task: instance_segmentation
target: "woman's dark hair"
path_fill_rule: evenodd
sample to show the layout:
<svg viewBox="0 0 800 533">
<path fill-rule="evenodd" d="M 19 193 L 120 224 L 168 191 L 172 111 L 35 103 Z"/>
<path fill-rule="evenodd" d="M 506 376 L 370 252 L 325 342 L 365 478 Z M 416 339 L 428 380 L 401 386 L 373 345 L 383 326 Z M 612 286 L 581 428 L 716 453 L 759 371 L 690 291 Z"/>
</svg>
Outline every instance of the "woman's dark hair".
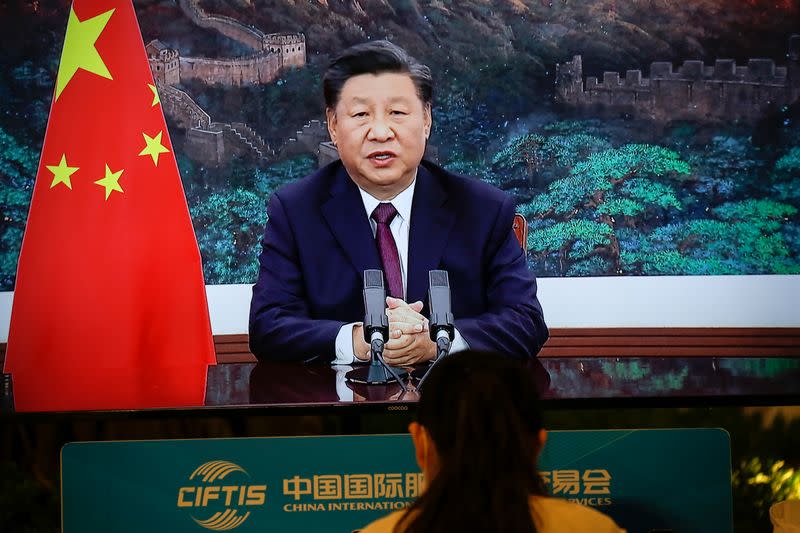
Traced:
<svg viewBox="0 0 800 533">
<path fill-rule="evenodd" d="M 466 351 L 449 356 L 438 363 L 431 371 L 424 385 L 418 408 L 418 421 L 429 432 L 438 453 L 439 468 L 426 490 L 401 519 L 394 531 L 410 533 L 422 533 L 448 531 L 493 532 L 497 531 L 520 533 L 537 531 L 530 512 L 529 496 L 533 494 L 545 495 L 545 489 L 537 471 L 536 458 L 539 452 L 538 435 L 542 425 L 538 402 L 539 396 L 531 372 L 519 362 L 496 354 Z"/>
<path fill-rule="evenodd" d="M 402 48 L 386 40 L 367 42 L 350 47 L 345 50 L 331 62 L 323 76 L 323 89 L 326 107 L 332 109 L 336 107 L 344 84 L 352 77 L 364 74 L 397 73 L 408 74 L 415 86 L 419 97 L 425 105 L 431 105 L 433 97 L 433 83 L 430 69 L 413 58 Z"/>
</svg>

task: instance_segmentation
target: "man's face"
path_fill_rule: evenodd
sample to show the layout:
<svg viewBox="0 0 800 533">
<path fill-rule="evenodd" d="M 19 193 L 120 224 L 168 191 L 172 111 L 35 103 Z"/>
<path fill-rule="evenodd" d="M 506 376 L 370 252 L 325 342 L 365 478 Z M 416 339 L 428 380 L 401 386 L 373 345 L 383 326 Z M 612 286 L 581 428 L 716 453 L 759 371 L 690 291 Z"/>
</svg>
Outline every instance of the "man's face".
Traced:
<svg viewBox="0 0 800 533">
<path fill-rule="evenodd" d="M 328 128 L 332 140 L 337 146 L 341 160 L 352 179 L 363 189 L 375 197 L 382 200 L 392 198 L 409 186 L 416 174 L 416 170 L 422 158 L 431 126 L 431 114 L 429 106 L 424 105 L 417 93 L 413 81 L 407 74 L 397 73 L 362 74 L 351 78 L 344 84 L 336 108 L 327 110 Z"/>
</svg>

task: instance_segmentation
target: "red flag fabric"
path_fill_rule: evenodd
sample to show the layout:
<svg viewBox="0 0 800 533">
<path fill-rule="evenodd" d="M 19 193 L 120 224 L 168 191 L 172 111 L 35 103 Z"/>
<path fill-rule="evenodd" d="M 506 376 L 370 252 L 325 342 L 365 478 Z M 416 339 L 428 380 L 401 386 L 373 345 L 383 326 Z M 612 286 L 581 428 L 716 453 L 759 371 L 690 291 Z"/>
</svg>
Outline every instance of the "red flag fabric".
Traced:
<svg viewBox="0 0 800 533">
<path fill-rule="evenodd" d="M 19 261 L 4 371 L 12 373 L 15 407 L 19 411 L 153 408 L 203 405 L 207 368 L 215 359 L 200 256 L 168 132 L 131 0 L 75 0 L 71 9 L 51 109 Z"/>
</svg>

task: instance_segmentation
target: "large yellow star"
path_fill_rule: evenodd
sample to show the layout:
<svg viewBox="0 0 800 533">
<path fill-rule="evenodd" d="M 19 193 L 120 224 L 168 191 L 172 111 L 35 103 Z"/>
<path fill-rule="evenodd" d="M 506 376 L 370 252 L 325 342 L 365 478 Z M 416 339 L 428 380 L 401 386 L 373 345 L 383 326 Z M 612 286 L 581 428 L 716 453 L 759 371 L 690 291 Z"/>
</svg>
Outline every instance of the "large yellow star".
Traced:
<svg viewBox="0 0 800 533">
<path fill-rule="evenodd" d="M 151 138 L 146 133 L 142 133 L 147 146 L 137 155 L 143 156 L 150 155 L 152 158 L 155 165 L 157 166 L 158 162 L 159 154 L 164 153 L 169 153 L 169 150 L 161 144 L 161 140 L 163 131 L 160 131 L 155 137 Z"/>
<path fill-rule="evenodd" d="M 109 71 L 95 47 L 95 42 L 103 31 L 114 11 L 113 9 L 84 21 L 80 21 L 75 13 L 74 8 L 71 7 L 56 85 L 56 101 L 79 68 L 108 79 L 113 79 Z"/>
<path fill-rule="evenodd" d="M 112 172 L 106 163 L 105 168 L 105 178 L 93 182 L 105 188 L 105 199 L 107 200 L 112 191 L 124 192 L 119 183 L 119 179 L 124 171 L 124 169 L 117 172 Z"/>
<path fill-rule="evenodd" d="M 153 93 L 153 100 L 151 106 L 152 107 L 160 103 L 160 99 L 156 86 L 152 84 L 147 84 L 150 89 Z"/>
<path fill-rule="evenodd" d="M 72 188 L 70 178 L 72 174 L 79 170 L 79 167 L 68 167 L 64 153 L 58 166 L 53 166 L 47 165 L 46 168 L 52 172 L 54 176 L 50 188 L 54 187 L 59 183 L 63 183 L 71 190 Z"/>
</svg>

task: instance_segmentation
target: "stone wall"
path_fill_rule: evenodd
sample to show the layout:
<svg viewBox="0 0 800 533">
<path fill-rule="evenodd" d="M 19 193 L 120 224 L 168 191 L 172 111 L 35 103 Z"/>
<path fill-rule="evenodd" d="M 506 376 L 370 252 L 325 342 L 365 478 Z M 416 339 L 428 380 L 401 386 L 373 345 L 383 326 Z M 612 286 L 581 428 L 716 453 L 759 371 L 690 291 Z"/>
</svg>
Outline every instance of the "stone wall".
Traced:
<svg viewBox="0 0 800 533">
<path fill-rule="evenodd" d="M 339 154 L 335 145 L 329 141 L 320 143 L 318 148 L 317 157 L 318 168 L 320 168 L 339 159 Z"/>
<path fill-rule="evenodd" d="M 279 55 L 279 67 L 303 67 L 306 63 L 306 57 L 305 36 L 301 33 L 286 33 L 266 34 L 254 27 L 232 18 L 219 15 L 209 15 L 200 8 L 197 0 L 179 0 L 181 8 L 194 24 L 217 32 L 256 52 L 269 52 Z"/>
<path fill-rule="evenodd" d="M 182 128 L 186 129 L 195 128 L 206 128 L 212 123 L 210 115 L 206 112 L 186 93 L 176 88 L 159 84 L 158 89 L 162 107 L 167 114 Z"/>
<path fill-rule="evenodd" d="M 206 112 L 184 92 L 174 87 L 159 85 L 158 89 L 164 111 L 171 118 L 183 129 L 187 130 L 185 148 L 186 154 L 193 159 L 207 165 L 218 166 L 226 163 L 234 156 L 244 157 L 257 162 L 265 162 L 275 158 L 275 153 L 253 129 L 242 123 L 229 124 L 212 121 L 210 115 Z"/>
<path fill-rule="evenodd" d="M 797 59 L 790 59 L 788 66 L 777 66 L 772 59 L 750 59 L 746 65 L 736 65 L 735 60 L 719 59 L 712 65 L 706 65 L 701 61 L 684 61 L 676 70 L 670 62 L 655 62 L 650 65 L 650 78 L 643 77 L 641 70 L 629 70 L 622 76 L 616 72 L 605 72 L 601 80 L 595 77 L 587 77 L 584 82 L 581 56 L 575 56 L 572 61 L 557 66 L 556 85 L 556 99 L 561 103 L 577 107 L 590 107 L 634 114 L 661 121 L 680 119 L 709 120 L 733 120 L 754 121 L 767 113 L 797 100 L 800 93 L 800 72 Z"/>
<path fill-rule="evenodd" d="M 228 161 L 228 155 L 225 149 L 225 144 L 222 131 L 220 130 L 194 128 L 187 131 L 185 146 L 185 152 L 187 156 L 194 160 L 210 166 L 220 166 L 224 164 Z"/>
<path fill-rule="evenodd" d="M 329 135 L 327 129 L 327 122 L 318 120 L 313 120 L 304 125 L 302 129 L 297 131 L 294 137 L 290 138 L 282 148 L 279 153 L 278 158 L 283 159 L 291 158 L 301 154 L 308 153 L 318 154 L 320 145 L 322 143 L 329 140 Z"/>
<path fill-rule="evenodd" d="M 245 142 L 252 146 L 255 153 L 257 153 L 259 159 L 264 159 L 274 157 L 275 154 L 273 149 L 268 146 L 262 137 L 255 132 L 252 128 L 245 124 L 235 122 L 230 125 L 242 139 Z"/>
<path fill-rule="evenodd" d="M 209 15 L 200 8 L 197 0 L 179 0 L 179 5 L 192 22 L 198 26 L 213 30 L 255 51 L 262 50 L 262 41 L 266 35 L 258 29 L 246 25 L 234 19 L 218 15 Z"/>
<path fill-rule="evenodd" d="M 183 79 L 196 79 L 205 83 L 238 86 L 269 83 L 276 79 L 283 68 L 304 66 L 306 61 L 305 36 L 300 33 L 265 34 L 258 29 L 228 17 L 207 14 L 199 6 L 198 0 L 178 0 L 183 11 L 192 22 L 198 26 L 211 29 L 254 51 L 250 56 L 228 59 L 181 57 L 178 51 L 167 47 L 158 40 L 151 41 L 146 47 L 151 70 L 158 85 L 164 111 L 182 128 L 187 131 L 185 150 L 189 157 L 204 164 L 216 166 L 227 164 L 232 157 L 244 157 L 260 163 L 274 159 L 276 154 L 253 129 L 242 123 L 217 123 L 187 94 L 174 87 Z M 319 137 L 320 121 L 313 121 L 298 132 L 298 138 L 289 140 L 300 152 L 315 151 L 320 141 L 328 136 L 323 124 L 324 138 Z"/>
<path fill-rule="evenodd" d="M 226 164 L 234 157 L 241 157 L 259 163 L 265 163 L 274 155 L 271 149 L 249 128 L 242 124 L 230 124 L 213 122 L 206 127 L 188 129 L 187 134 L 185 148 L 186 153 L 189 157 L 206 165 L 213 166 L 222 166 Z"/>
<path fill-rule="evenodd" d="M 197 79 L 210 84 L 216 83 L 231 86 L 239 86 L 257 84 L 266 84 L 277 78 L 281 69 L 280 55 L 265 51 L 249 57 L 227 60 L 185 57 L 180 57 L 180 79 Z"/>
</svg>

